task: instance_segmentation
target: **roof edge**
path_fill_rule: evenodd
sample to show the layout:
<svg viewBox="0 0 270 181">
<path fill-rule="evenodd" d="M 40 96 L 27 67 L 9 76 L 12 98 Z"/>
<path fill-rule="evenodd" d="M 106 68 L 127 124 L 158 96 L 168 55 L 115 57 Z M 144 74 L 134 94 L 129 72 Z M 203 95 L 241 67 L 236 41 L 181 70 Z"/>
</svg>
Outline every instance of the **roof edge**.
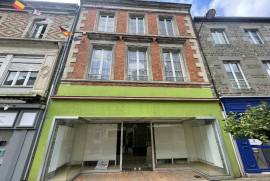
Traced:
<svg viewBox="0 0 270 181">
<path fill-rule="evenodd" d="M 207 19 L 204 17 L 200 16 L 196 16 L 193 18 L 194 22 L 202 22 L 200 21 L 209 22 L 256 22 L 254 23 L 269 22 L 270 24 L 270 17 L 231 17 L 233 16 L 229 17 L 225 17 L 219 16 L 211 19 Z"/>
</svg>

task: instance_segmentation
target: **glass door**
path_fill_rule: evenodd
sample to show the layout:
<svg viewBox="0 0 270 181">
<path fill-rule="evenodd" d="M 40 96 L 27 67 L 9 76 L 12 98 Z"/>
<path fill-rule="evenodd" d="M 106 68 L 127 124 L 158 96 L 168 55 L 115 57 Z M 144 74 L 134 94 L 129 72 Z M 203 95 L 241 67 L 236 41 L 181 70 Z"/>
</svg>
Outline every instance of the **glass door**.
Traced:
<svg viewBox="0 0 270 181">
<path fill-rule="evenodd" d="M 131 171 L 153 170 L 152 161 L 152 146 L 151 131 L 151 127 L 150 123 L 124 123 L 123 126 L 122 153 L 123 151 L 122 162 L 122 170 Z"/>
</svg>

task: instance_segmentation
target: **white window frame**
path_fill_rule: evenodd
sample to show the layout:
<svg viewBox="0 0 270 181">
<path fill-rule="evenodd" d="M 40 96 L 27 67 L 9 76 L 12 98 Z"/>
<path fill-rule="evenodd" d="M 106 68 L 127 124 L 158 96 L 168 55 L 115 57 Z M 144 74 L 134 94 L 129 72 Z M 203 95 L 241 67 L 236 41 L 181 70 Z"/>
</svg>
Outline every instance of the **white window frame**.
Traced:
<svg viewBox="0 0 270 181">
<path fill-rule="evenodd" d="M 165 66 L 165 58 L 164 51 L 168 51 L 168 52 L 170 55 L 170 59 L 172 67 L 172 70 L 174 82 L 178 82 L 177 79 L 175 71 L 175 66 L 173 60 L 173 51 L 177 51 L 177 53 L 179 57 L 181 68 L 182 73 L 183 81 L 186 82 L 186 74 L 184 66 L 184 60 L 182 56 L 181 51 L 175 50 L 169 50 L 171 49 L 167 50 L 166 49 L 162 51 L 163 57 L 163 62 L 165 74 L 165 78 L 167 81 Z"/>
<path fill-rule="evenodd" d="M 103 32 L 114 32 L 115 30 L 115 15 L 113 14 L 100 13 L 99 16 L 98 26 L 97 27 L 98 31 Z M 103 30 L 99 30 L 99 27 L 101 19 L 102 16 L 106 16 L 105 27 L 105 29 Z M 108 31 L 108 26 L 109 16 L 113 16 L 113 30 L 112 31 Z"/>
<path fill-rule="evenodd" d="M 215 44 L 229 44 L 229 42 L 224 29 L 212 29 L 211 31 L 212 37 L 214 40 Z M 218 41 L 219 42 L 216 42 L 214 36 L 215 36 Z M 220 35 L 221 33 L 221 35 L 223 38 L 222 40 L 220 36 Z M 223 41 L 224 38 L 224 43 Z"/>
<path fill-rule="evenodd" d="M 41 33 L 44 28 L 45 28 L 44 33 L 45 33 L 46 30 L 48 25 L 48 24 L 43 22 L 45 22 L 45 19 L 36 19 L 38 20 L 34 20 L 33 23 L 32 28 L 29 34 L 30 39 L 31 38 L 38 39 L 42 39 L 44 36 L 44 34 L 42 34 Z M 40 27 L 39 28 L 39 29 L 35 35 L 34 33 L 37 27 L 37 25 L 44 25 Z M 41 35 L 41 38 L 40 36 Z"/>
<path fill-rule="evenodd" d="M 264 64 L 266 68 L 266 70 L 267 72 L 270 77 L 270 61 L 264 61 L 263 65 Z"/>
<path fill-rule="evenodd" d="M 248 32 L 249 38 L 252 42 L 252 43 L 257 45 L 264 44 L 264 43 L 261 36 L 260 35 L 259 31 L 256 29 L 248 29 L 244 30 L 246 31 L 247 34 Z M 252 31 L 256 31 L 255 32 L 259 39 L 258 41 L 260 42 L 258 44 L 257 41 L 255 37 L 253 36 Z"/>
<path fill-rule="evenodd" d="M 224 64 L 228 64 L 233 75 L 234 79 L 235 83 L 236 82 L 238 90 L 239 89 L 250 89 L 249 83 L 248 82 L 243 72 L 239 63 L 240 62 L 227 62 Z M 244 81 L 245 81 L 247 88 L 242 88 L 236 75 L 234 71 L 233 72 L 232 64 L 236 64 L 242 76 Z M 227 71 L 226 72 L 227 74 Z"/>
<path fill-rule="evenodd" d="M 101 62 L 102 62 L 100 67 L 99 68 L 98 75 L 97 73 L 98 79 L 94 79 L 88 78 L 91 80 L 103 80 L 105 79 L 101 79 L 102 77 L 102 73 L 104 61 L 104 50 L 107 48 L 103 47 L 93 47 L 91 59 L 90 66 L 88 72 L 88 76 L 89 78 L 91 74 L 90 70 L 91 72 L 92 64 L 93 60 L 94 52 L 97 48 L 98 51 L 98 48 L 102 50 L 101 57 Z M 111 48 L 110 50 L 112 54 L 111 64 L 110 69 L 108 74 L 109 76 L 109 78 L 105 80 L 109 80 L 111 79 L 112 68 L 113 58 L 113 49 Z"/>
<path fill-rule="evenodd" d="M 146 31 L 145 30 L 145 19 L 144 15 L 130 15 L 129 20 L 130 22 L 130 20 L 135 18 L 136 20 L 136 25 L 135 23 L 136 29 L 135 35 L 136 34 L 142 34 L 138 32 L 139 28 L 139 23 L 138 25 L 139 19 L 140 18 L 144 19 L 142 20 L 143 22 L 143 33 L 144 35 Z M 129 33 L 131 33 L 130 28 L 131 28 L 129 25 Z"/>
<path fill-rule="evenodd" d="M 28 82 L 30 77 L 31 73 L 36 72 L 38 73 L 38 71 L 15 71 L 9 70 L 5 79 L 3 82 L 3 86 L 11 86 L 26 87 L 33 87 L 33 85 L 27 85 Z M 21 72 L 27 72 L 27 75 L 25 80 L 24 81 L 23 85 L 15 85 Z M 7 79 L 10 74 L 10 72 L 16 72 L 16 74 L 13 80 L 11 85 L 5 85 L 5 83 Z"/>
<path fill-rule="evenodd" d="M 140 76 L 139 69 L 139 59 L 140 61 L 139 54 L 139 50 L 144 50 L 145 54 L 145 59 L 147 67 L 146 66 L 147 70 L 146 68 L 147 72 L 147 80 L 144 81 L 148 81 L 149 79 L 149 67 L 148 56 L 147 49 L 143 49 L 137 48 L 136 51 L 136 67 L 137 75 L 136 73 L 137 77 L 137 80 Z M 128 55 L 130 50 L 131 52 L 132 48 L 131 48 L 129 49 L 128 50 Z M 129 68 L 129 55 L 128 57 L 128 66 Z M 129 69 L 128 68 L 128 73 L 129 73 Z M 127 75 L 129 76 L 129 74 Z"/>
<path fill-rule="evenodd" d="M 175 36 L 174 24 L 173 19 L 172 17 L 159 17 L 159 25 L 160 27 L 160 22 L 162 18 L 164 21 L 166 35 L 164 36 Z M 168 31 L 168 27 L 167 22 L 168 19 L 170 19 L 172 25 L 173 35 L 169 35 Z"/>
</svg>

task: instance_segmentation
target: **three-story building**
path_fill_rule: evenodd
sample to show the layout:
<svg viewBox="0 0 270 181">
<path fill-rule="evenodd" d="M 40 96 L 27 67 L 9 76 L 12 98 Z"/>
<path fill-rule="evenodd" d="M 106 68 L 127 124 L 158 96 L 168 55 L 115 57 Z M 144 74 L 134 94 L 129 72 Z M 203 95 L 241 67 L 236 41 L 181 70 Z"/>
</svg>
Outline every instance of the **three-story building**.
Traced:
<svg viewBox="0 0 270 181">
<path fill-rule="evenodd" d="M 213 95 L 193 28 L 189 4 L 152 2 L 146 1 L 124 0 L 82 0 L 80 18 L 76 29 L 75 36 L 81 36 L 80 41 L 73 41 L 63 75 L 58 90 L 52 99 L 40 137 L 37 149 L 28 180 L 32 181 L 41 180 L 70 180 L 83 173 L 100 172 L 109 172 L 174 169 L 190 169 L 212 179 L 230 178 L 234 176 L 239 176 L 239 170 L 231 142 L 227 134 L 222 131 L 220 121 L 223 119 L 218 99 Z"/>
<path fill-rule="evenodd" d="M 196 26 L 199 30 L 202 21 L 204 22 L 200 32 L 200 39 L 203 51 L 216 88 L 226 113 L 232 112 L 239 113 L 243 113 L 248 106 L 254 106 L 258 105 L 262 102 L 266 102 L 270 104 L 270 18 L 262 18 L 220 17 L 211 19 L 207 19 L 200 17 L 195 17 Z M 240 162 L 245 173 L 261 173 L 270 171 L 269 158 L 269 152 L 270 146 L 268 142 L 261 145 L 251 143 L 246 139 L 240 139 L 235 141 L 237 146 L 236 152 L 240 155 Z"/>
</svg>

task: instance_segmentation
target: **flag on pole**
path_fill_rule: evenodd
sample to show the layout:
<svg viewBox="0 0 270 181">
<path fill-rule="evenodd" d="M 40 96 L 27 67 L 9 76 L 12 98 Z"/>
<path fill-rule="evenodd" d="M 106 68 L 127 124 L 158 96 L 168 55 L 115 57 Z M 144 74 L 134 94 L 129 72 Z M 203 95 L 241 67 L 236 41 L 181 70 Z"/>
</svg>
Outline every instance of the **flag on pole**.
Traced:
<svg viewBox="0 0 270 181">
<path fill-rule="evenodd" d="M 40 11 L 36 9 L 34 9 L 32 13 L 34 15 L 40 16 L 42 14 L 41 11 Z"/>
<path fill-rule="evenodd" d="M 72 35 L 72 32 L 71 32 L 67 30 L 61 26 L 59 26 L 60 30 L 63 34 L 63 35 L 67 37 Z"/>
<path fill-rule="evenodd" d="M 12 7 L 14 7 L 17 11 L 21 11 L 24 10 L 25 6 L 25 5 L 18 0 L 15 0 L 13 4 L 12 3 Z"/>
</svg>

